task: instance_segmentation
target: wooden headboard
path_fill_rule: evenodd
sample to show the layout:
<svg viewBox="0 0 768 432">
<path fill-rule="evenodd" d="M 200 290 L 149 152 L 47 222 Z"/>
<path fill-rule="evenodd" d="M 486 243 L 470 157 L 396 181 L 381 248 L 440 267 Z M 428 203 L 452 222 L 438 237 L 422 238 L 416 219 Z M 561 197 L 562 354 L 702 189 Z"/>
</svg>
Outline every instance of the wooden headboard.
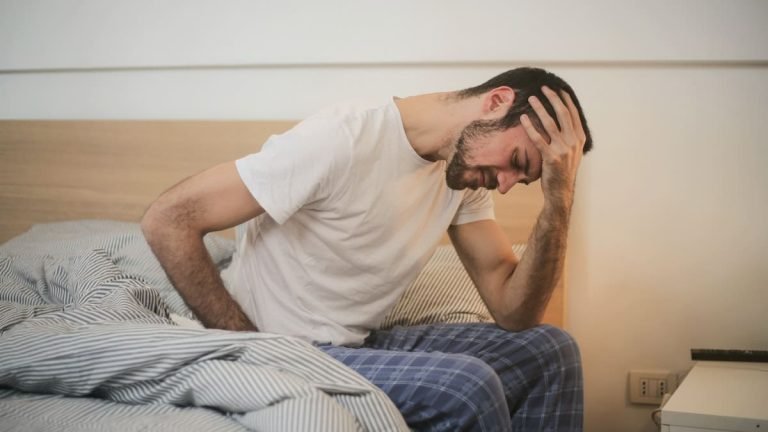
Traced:
<svg viewBox="0 0 768 432">
<path fill-rule="evenodd" d="M 289 129 L 296 122 L 284 121 L 0 121 L 0 243 L 23 232 L 33 224 L 65 220 L 98 218 L 138 222 L 149 204 L 163 191 L 187 177 L 218 163 L 238 158 L 257 151 L 269 136 Z M 518 243 L 526 241 L 543 202 L 538 184 L 527 187 L 517 186 L 505 196 L 495 195 L 497 219 L 512 241 Z M 563 292 L 562 281 L 551 299 L 544 321 L 557 325 L 563 325 Z"/>
</svg>

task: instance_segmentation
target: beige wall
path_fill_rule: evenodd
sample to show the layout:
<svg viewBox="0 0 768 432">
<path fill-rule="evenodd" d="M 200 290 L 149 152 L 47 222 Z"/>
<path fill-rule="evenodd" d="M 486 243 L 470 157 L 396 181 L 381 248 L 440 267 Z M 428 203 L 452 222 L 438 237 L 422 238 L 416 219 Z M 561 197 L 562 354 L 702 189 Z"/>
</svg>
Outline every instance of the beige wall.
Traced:
<svg viewBox="0 0 768 432">
<path fill-rule="evenodd" d="M 768 205 L 768 145 L 768 68 L 642 68 L 572 71 L 584 96 L 588 98 L 596 142 L 595 152 L 586 158 L 579 179 L 579 199 L 574 211 L 568 274 L 569 297 L 567 326 L 579 340 L 584 357 L 589 431 L 653 431 L 647 408 L 626 403 L 626 372 L 632 368 L 661 368 L 683 373 L 691 366 L 689 349 L 695 347 L 768 348 Z"/>
<path fill-rule="evenodd" d="M 0 118 L 229 118 L 298 119 L 333 100 L 364 96 L 405 95 L 472 85 L 510 67 L 531 63 L 553 69 L 571 82 L 580 94 L 594 132 L 596 150 L 586 158 L 579 179 L 569 255 L 568 327 L 580 342 L 585 363 L 587 431 L 652 431 L 649 407 L 626 404 L 626 372 L 632 368 L 664 368 L 684 372 L 689 366 L 689 347 L 768 348 L 768 222 L 768 173 L 768 107 L 768 3 L 761 1 L 651 1 L 635 3 L 594 0 L 581 2 L 435 1 L 393 1 L 362 9 L 353 2 L 264 2 L 259 10 L 255 2 L 193 2 L 120 2 L 80 1 L 75 8 L 53 0 L 0 1 Z"/>
</svg>

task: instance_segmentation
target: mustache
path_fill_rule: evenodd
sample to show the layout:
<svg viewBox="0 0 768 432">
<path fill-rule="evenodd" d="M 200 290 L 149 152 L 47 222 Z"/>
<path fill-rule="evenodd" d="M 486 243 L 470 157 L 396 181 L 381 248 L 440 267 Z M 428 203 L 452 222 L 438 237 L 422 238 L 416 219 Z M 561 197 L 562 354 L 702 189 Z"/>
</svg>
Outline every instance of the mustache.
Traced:
<svg viewBox="0 0 768 432">
<path fill-rule="evenodd" d="M 489 190 L 495 190 L 498 186 L 498 182 L 497 175 L 492 168 L 471 167 L 467 164 L 463 152 L 459 150 L 447 164 L 445 175 L 447 184 L 452 189 L 459 190 L 468 187 L 476 188 L 483 187 Z M 465 183 L 464 175 L 469 172 L 476 173 L 475 180 L 471 183 Z M 481 172 L 485 182 L 481 185 L 480 174 Z"/>
<path fill-rule="evenodd" d="M 492 190 L 497 189 L 498 185 L 498 180 L 496 174 L 492 172 L 492 171 L 488 169 L 484 169 L 483 171 L 485 179 L 486 179 L 486 185 L 483 186 L 487 189 Z"/>
</svg>

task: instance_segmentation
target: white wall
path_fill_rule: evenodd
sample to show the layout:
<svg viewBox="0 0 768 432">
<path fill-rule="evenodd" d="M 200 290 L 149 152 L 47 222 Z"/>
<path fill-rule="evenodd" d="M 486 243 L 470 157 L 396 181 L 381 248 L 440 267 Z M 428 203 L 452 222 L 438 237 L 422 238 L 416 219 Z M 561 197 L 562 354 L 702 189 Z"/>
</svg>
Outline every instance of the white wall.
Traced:
<svg viewBox="0 0 768 432">
<path fill-rule="evenodd" d="M 410 63 L 471 61 L 620 60 L 689 60 L 718 59 L 765 60 L 768 50 L 764 43 L 742 44 L 764 37 L 766 5 L 761 0 L 647 1 L 641 3 L 592 0 L 587 2 L 482 0 L 393 0 L 385 2 L 341 0 L 309 1 L 303 0 L 262 1 L 240 0 L 134 0 L 130 2 L 94 0 L 3 0 L 0 21 L 0 70 L 21 69 L 214 65 Z"/>
<path fill-rule="evenodd" d="M 570 1 L 446 0 L 391 0 L 384 2 L 341 0 L 312 1 L 190 0 L 69 0 L 0 0 L 0 118 L 238 118 L 291 119 L 303 117 L 331 101 L 358 96 L 401 95 L 470 85 L 508 67 L 523 64 L 550 66 L 594 65 L 611 68 L 617 65 L 657 65 L 672 62 L 706 65 L 723 63 L 759 64 L 768 60 L 765 26 L 768 5 L 762 0 L 736 0 L 615 2 L 611 0 Z"/>
<path fill-rule="evenodd" d="M 596 148 L 584 161 L 574 213 L 569 254 L 568 327 L 579 340 L 585 362 L 587 431 L 651 431 L 650 408 L 626 403 L 626 372 L 632 368 L 665 368 L 682 371 L 689 367 L 688 351 L 692 346 L 768 348 L 768 270 L 764 264 L 768 250 L 767 147 L 768 125 L 768 1 L 649 1 L 633 4 L 609 1 L 454 1 L 324 2 L 100 1 L 0 0 L 0 118 L 231 118 L 298 119 L 335 100 L 361 96 L 403 95 L 470 86 L 510 67 L 528 63 L 548 67 L 570 81 L 580 95 L 594 133 Z"/>
</svg>

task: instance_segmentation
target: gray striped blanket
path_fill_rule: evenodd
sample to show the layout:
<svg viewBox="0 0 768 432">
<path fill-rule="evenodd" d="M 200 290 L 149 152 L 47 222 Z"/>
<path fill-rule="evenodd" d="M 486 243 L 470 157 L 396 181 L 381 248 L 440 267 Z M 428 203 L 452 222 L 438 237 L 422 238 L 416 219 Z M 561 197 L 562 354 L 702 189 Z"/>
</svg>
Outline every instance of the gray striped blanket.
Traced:
<svg viewBox="0 0 768 432">
<path fill-rule="evenodd" d="M 244 431 L 395 431 L 408 430 L 398 411 L 384 393 L 350 369 L 301 340 L 272 334 L 231 332 L 177 326 L 169 317 L 170 313 L 192 317 L 149 250 L 136 224 L 101 221 L 80 221 L 34 226 L 30 231 L 0 246 L 0 431 Z M 232 252 L 232 243 L 212 236 L 205 243 L 218 266 L 225 265 Z"/>
</svg>

